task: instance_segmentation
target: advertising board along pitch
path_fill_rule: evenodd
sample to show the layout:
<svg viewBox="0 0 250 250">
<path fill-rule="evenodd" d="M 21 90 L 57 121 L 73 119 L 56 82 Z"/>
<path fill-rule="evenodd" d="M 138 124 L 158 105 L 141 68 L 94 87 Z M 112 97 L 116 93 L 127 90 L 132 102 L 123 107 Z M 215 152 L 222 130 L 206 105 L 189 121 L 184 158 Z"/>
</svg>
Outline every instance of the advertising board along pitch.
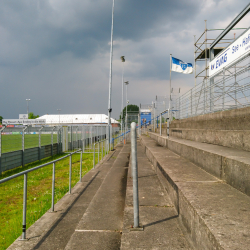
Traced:
<svg viewBox="0 0 250 250">
<path fill-rule="evenodd" d="M 246 31 L 231 44 L 227 47 L 219 54 L 209 63 L 209 77 L 213 77 L 214 76 L 218 73 L 223 70 L 223 68 L 238 60 L 243 57 L 250 52 L 250 29 L 249 27 Z"/>
<path fill-rule="evenodd" d="M 23 124 L 27 125 L 38 124 L 46 124 L 46 119 L 3 119 L 2 122 L 3 125 L 7 125 L 11 124 L 15 125 L 16 124 Z"/>
</svg>

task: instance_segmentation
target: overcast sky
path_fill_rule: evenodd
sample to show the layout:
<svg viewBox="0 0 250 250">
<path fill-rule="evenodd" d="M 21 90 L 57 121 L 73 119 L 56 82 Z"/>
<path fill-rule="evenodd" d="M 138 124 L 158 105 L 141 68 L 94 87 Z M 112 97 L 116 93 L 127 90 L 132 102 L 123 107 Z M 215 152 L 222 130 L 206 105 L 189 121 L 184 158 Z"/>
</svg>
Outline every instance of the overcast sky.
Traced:
<svg viewBox="0 0 250 250">
<path fill-rule="evenodd" d="M 30 112 L 40 115 L 57 113 L 57 109 L 61 109 L 61 114 L 108 114 L 109 59 L 111 27 L 112 0 L 0 0 L 0 115 L 6 118 L 18 118 L 18 114 L 26 113 L 27 109 L 26 98 L 31 99 L 29 106 Z M 204 22 L 206 18 L 208 29 L 225 28 L 248 4 L 249 0 L 115 0 L 114 29 L 112 102 L 112 118 L 118 118 L 121 110 L 122 82 L 122 63 L 119 56 L 125 56 L 124 71 L 124 81 L 129 81 L 128 90 L 128 98 L 131 104 L 143 104 L 152 103 L 156 96 L 169 96 L 169 57 L 170 53 L 186 62 L 194 63 L 194 36 L 199 37 L 204 30 Z M 176 93 L 180 87 L 182 95 L 194 85 L 194 75 L 185 75 L 177 73 L 172 73 L 172 84 Z M 244 28 L 249 27 L 250 20 L 249 14 L 237 25 Z M 219 33 L 209 32 L 209 38 L 216 38 Z M 243 31 L 236 31 L 236 37 Z M 229 37 L 234 37 L 232 32 Z"/>
</svg>

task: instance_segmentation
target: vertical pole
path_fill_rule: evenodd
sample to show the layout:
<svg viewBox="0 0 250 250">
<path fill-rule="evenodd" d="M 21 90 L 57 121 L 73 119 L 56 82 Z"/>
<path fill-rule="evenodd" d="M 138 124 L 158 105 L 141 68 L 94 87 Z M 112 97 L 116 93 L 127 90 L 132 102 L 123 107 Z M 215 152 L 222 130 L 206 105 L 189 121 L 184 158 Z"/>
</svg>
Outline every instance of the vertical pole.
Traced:
<svg viewBox="0 0 250 250">
<path fill-rule="evenodd" d="M 99 153 L 100 149 L 100 143 L 98 141 L 98 164 L 99 162 L 99 155 L 100 151 Z"/>
<path fill-rule="evenodd" d="M 1 157 L 2 157 L 2 132 L 5 128 L 4 126 L 1 130 L 0 128 L 0 174 L 2 174 Z"/>
<path fill-rule="evenodd" d="M 138 228 L 139 226 L 139 207 L 138 188 L 138 175 L 137 156 L 137 143 L 136 128 L 136 124 L 134 121 L 131 125 L 131 154 L 132 160 L 131 158 L 132 167 L 133 185 L 133 196 L 134 214 L 134 228 Z"/>
<path fill-rule="evenodd" d="M 54 200 L 55 186 L 55 161 L 53 164 L 53 168 L 52 183 L 52 206 L 51 209 L 53 213 L 54 211 Z"/>
<path fill-rule="evenodd" d="M 83 151 L 81 151 L 80 158 L 80 180 L 78 181 L 82 182 L 82 159 Z"/>
<path fill-rule="evenodd" d="M 168 111 L 169 121 L 168 122 L 172 121 L 171 120 L 171 104 L 172 106 L 171 101 L 172 101 L 171 98 L 171 72 L 172 58 L 172 54 L 170 54 L 170 92 L 169 96 L 170 94 L 169 99 L 169 110 L 168 108 L 169 113 Z"/>
<path fill-rule="evenodd" d="M 113 51 L 113 31 L 114 15 L 114 0 L 113 1 L 112 12 L 112 16 L 111 33 L 111 39 L 110 56 L 110 66 L 109 83 L 109 94 L 108 111 L 108 128 L 109 126 L 108 134 L 108 138 L 110 144 L 110 134 L 111 118 L 111 114 L 112 110 L 111 105 L 111 99 L 112 83 L 112 67 Z"/>
<path fill-rule="evenodd" d="M 59 151 L 60 141 L 59 135 L 60 133 L 60 126 L 59 129 L 57 131 L 57 154 L 59 154 L 60 150 Z"/>
<path fill-rule="evenodd" d="M 210 79 L 210 112 L 213 112 L 214 110 L 213 106 L 214 106 L 213 100 L 214 96 L 214 77 L 210 78 L 212 77 L 208 78 Z M 210 63 L 214 58 L 214 49 L 212 49 L 214 48 L 210 49 Z"/>
<path fill-rule="evenodd" d="M 71 194 L 71 185 L 72 171 L 72 154 L 70 155 L 70 159 L 69 174 L 69 194 Z"/>
<path fill-rule="evenodd" d="M 23 196 L 23 213 L 22 230 L 22 240 L 25 240 L 26 238 L 26 220 L 27 204 L 27 180 L 28 174 L 26 174 L 28 173 L 24 174 L 24 179 Z"/>
<path fill-rule="evenodd" d="M 73 137 L 72 139 L 73 135 L 73 128 L 74 127 L 70 126 L 70 138 L 71 146 L 70 150 L 73 150 Z"/>
<path fill-rule="evenodd" d="M 41 131 L 43 127 L 39 130 L 39 161 L 41 161 Z"/>
<path fill-rule="evenodd" d="M 102 147 L 101 145 L 102 149 L 102 158 L 100 159 L 103 159 L 103 140 L 102 142 Z"/>
<path fill-rule="evenodd" d="M 85 152 L 85 142 L 86 134 L 85 136 L 86 130 L 85 132 L 85 128 L 83 125 L 83 145 L 82 152 Z"/>
<path fill-rule="evenodd" d="M 169 124 L 170 126 L 169 122 L 170 124 L 169 120 L 170 122 L 169 114 L 169 110 L 168 108 L 168 112 L 167 125 L 167 138 L 169 138 Z"/>
<path fill-rule="evenodd" d="M 196 37 L 194 34 L 194 70 L 195 84 L 195 88 L 196 86 L 196 43 L 195 39 L 196 41 Z"/>
<path fill-rule="evenodd" d="M 51 133 L 51 156 L 53 156 L 53 132 L 54 128 L 53 126 Z"/>
<path fill-rule="evenodd" d="M 205 97 L 206 93 L 205 86 L 205 82 L 203 79 L 204 94 L 203 92 L 204 98 L 204 103 L 203 107 L 204 105 L 203 109 L 204 109 L 203 113 L 205 114 L 206 108 L 206 104 Z"/>
<path fill-rule="evenodd" d="M 25 127 L 22 132 L 22 167 L 24 167 L 25 163 L 24 158 L 25 156 L 24 157 L 25 149 L 25 134 L 24 136 L 25 130 L 27 127 Z"/>
<path fill-rule="evenodd" d="M 237 87 L 236 84 L 237 86 L 236 77 L 236 63 L 235 65 L 235 108 L 237 108 Z"/>
<path fill-rule="evenodd" d="M 94 147 L 93 158 L 93 168 L 95 168 L 95 145 L 94 143 Z"/>
<path fill-rule="evenodd" d="M 222 110 L 225 110 L 225 66 L 223 69 L 223 91 L 222 96 L 223 94 L 222 103 Z"/>
<path fill-rule="evenodd" d="M 191 88 L 190 93 L 190 100 L 191 104 L 190 102 L 191 106 L 191 118 L 193 115 L 193 100 L 192 96 L 193 98 L 192 94 L 193 96 L 192 90 Z"/>
<path fill-rule="evenodd" d="M 154 104 L 154 117 L 153 115 L 154 118 L 153 123 L 153 128 L 155 133 L 155 102 Z"/>
<path fill-rule="evenodd" d="M 92 139 L 93 135 L 93 132 L 92 134 L 93 128 L 93 126 L 91 126 L 90 136 L 91 138 L 91 150 L 93 146 L 93 140 L 92 142 L 93 137 Z"/>
<path fill-rule="evenodd" d="M 160 137 L 162 134 L 162 113 L 160 113 Z"/>
</svg>

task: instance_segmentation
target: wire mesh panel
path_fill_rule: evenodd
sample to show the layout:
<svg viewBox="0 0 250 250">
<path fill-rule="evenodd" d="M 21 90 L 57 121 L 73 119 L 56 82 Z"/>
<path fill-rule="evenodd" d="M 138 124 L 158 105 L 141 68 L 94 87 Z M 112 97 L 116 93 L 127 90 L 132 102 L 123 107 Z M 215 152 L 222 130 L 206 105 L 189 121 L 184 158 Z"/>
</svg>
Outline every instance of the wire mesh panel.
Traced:
<svg viewBox="0 0 250 250">
<path fill-rule="evenodd" d="M 1 128 L 0 145 L 0 172 L 33 162 L 33 161 L 40 160 L 46 157 L 52 156 L 59 153 L 64 149 L 66 151 L 81 148 L 87 149 L 87 147 L 92 148 L 94 143 L 106 138 L 107 125 L 96 125 L 64 126 L 30 126 L 17 125 Z M 112 128 L 113 136 L 116 136 L 119 131 L 119 127 L 117 127 L 113 129 Z M 68 147 L 63 146 L 63 143 L 68 144 Z"/>
<path fill-rule="evenodd" d="M 14 127 L 7 127 L 3 129 L 1 133 L 1 148 L 2 153 L 12 152 L 13 151 L 22 150 L 22 133 L 23 129 L 21 126 L 20 128 Z"/>
</svg>

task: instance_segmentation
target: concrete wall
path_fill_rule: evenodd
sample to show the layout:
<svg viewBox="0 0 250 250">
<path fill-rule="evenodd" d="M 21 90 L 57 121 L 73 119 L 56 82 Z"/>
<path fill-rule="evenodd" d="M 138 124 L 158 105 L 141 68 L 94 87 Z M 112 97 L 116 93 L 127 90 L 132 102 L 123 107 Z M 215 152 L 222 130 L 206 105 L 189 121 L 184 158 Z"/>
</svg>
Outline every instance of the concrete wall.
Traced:
<svg viewBox="0 0 250 250">
<path fill-rule="evenodd" d="M 235 148 L 247 151 L 250 151 L 250 107 L 244 108 L 231 110 L 208 114 L 203 115 L 180 120 L 175 120 L 171 122 L 170 127 L 170 136 L 189 140 L 212 144 L 219 145 L 227 147 Z M 162 131 L 162 134 L 166 134 L 166 126 L 164 123 Z M 159 134 L 159 127 L 157 131 Z"/>
</svg>

